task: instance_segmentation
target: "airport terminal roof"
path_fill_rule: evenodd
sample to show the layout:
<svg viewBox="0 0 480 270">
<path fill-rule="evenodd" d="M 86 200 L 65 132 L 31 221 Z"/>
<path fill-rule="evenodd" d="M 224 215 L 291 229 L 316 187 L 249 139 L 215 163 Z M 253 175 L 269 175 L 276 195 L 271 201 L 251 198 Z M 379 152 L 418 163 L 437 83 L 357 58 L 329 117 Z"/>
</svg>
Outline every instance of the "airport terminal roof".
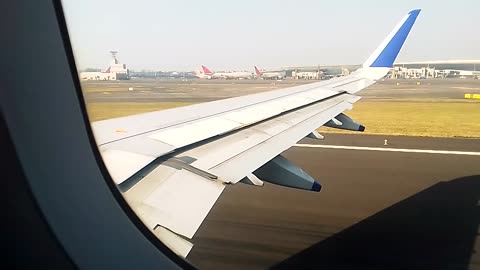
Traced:
<svg viewBox="0 0 480 270">
<path fill-rule="evenodd" d="M 480 60 L 436 60 L 432 61 L 422 61 L 400 62 L 395 63 L 394 66 L 402 66 L 410 68 L 420 68 L 428 66 L 432 68 L 441 69 L 466 70 L 480 70 Z M 319 69 L 323 71 L 341 71 L 342 68 L 345 68 L 351 71 L 355 70 L 361 67 L 361 64 L 354 65 L 350 64 L 351 65 L 328 65 L 306 66 L 285 66 L 280 69 L 285 70 L 313 71 L 314 71 Z"/>
<path fill-rule="evenodd" d="M 400 62 L 393 64 L 396 66 L 401 66 L 409 68 L 419 68 L 428 66 L 429 67 L 438 69 L 443 70 L 443 69 L 462 70 L 480 70 L 480 60 L 438 60 L 436 61 L 427 61 L 405 62 Z"/>
</svg>

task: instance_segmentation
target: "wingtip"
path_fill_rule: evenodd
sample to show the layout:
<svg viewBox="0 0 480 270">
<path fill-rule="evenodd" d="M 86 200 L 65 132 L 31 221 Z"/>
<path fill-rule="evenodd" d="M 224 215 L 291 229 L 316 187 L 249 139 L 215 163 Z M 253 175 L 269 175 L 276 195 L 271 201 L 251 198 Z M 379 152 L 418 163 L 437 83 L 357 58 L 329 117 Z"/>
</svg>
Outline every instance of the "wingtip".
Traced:
<svg viewBox="0 0 480 270">
<path fill-rule="evenodd" d="M 421 12 L 421 9 L 413 9 L 415 10 L 411 10 L 408 14 L 417 14 Z"/>
<path fill-rule="evenodd" d="M 417 18 L 421 10 L 422 9 L 414 9 L 407 14 L 379 46 L 363 65 L 365 67 L 391 67 L 399 53 Z"/>
</svg>

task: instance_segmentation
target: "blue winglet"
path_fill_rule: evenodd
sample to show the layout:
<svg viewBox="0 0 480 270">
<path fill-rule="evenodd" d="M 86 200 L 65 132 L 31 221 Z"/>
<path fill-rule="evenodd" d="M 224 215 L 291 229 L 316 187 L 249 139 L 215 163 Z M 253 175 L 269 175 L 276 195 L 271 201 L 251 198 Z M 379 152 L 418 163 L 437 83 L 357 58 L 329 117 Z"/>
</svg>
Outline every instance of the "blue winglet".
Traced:
<svg viewBox="0 0 480 270">
<path fill-rule="evenodd" d="M 371 59 L 367 60 L 366 65 L 372 67 L 392 67 L 393 64 L 408 35 L 419 14 L 421 10 L 417 9 L 409 12 L 406 18 L 402 19 L 403 22 L 400 27 L 398 25 L 393 31 L 397 30 L 385 46 L 387 40 L 382 43 L 381 47 L 377 48 L 374 54 L 378 54 L 375 60 Z M 392 36 L 393 32 L 388 36 Z M 369 63 L 370 61 L 374 62 Z M 379 49 L 381 52 L 379 53 Z"/>
</svg>

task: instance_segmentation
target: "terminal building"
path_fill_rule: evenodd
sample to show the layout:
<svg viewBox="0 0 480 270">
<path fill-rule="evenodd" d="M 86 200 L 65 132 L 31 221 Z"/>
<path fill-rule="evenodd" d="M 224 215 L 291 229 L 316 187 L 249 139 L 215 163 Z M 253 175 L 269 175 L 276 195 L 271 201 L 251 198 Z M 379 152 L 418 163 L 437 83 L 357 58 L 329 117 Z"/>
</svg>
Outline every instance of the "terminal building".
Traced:
<svg viewBox="0 0 480 270">
<path fill-rule="evenodd" d="M 480 78 L 480 60 L 450 60 L 446 61 L 432 61 L 395 63 L 391 71 L 386 78 L 399 79 L 450 78 Z M 361 67 L 361 65 L 336 65 L 324 66 L 321 65 L 317 66 L 292 66 L 282 67 L 282 70 L 286 72 L 287 76 L 296 79 L 310 79 L 315 80 L 322 79 L 326 79 L 334 77 L 347 75 L 352 72 Z"/>
<path fill-rule="evenodd" d="M 293 78 L 299 80 L 297 79 L 316 80 L 322 79 L 323 75 L 324 76 L 322 71 L 316 70 L 318 71 L 303 71 L 293 70 L 292 73 L 291 72 Z"/>
<path fill-rule="evenodd" d="M 480 77 L 480 73 L 477 69 L 480 65 L 480 60 L 450 60 L 446 61 L 433 61 L 415 62 L 395 63 L 391 73 L 390 78 L 406 78 L 404 79 L 413 78 L 455 78 L 453 77 L 462 78 L 476 78 Z"/>
<path fill-rule="evenodd" d="M 327 79 L 334 77 L 349 75 L 353 71 L 361 67 L 360 65 L 332 65 L 328 66 L 324 65 L 319 65 L 317 66 L 286 66 L 281 68 L 282 71 L 285 72 L 286 76 L 296 79 L 316 80 Z"/>
<path fill-rule="evenodd" d="M 100 72 L 80 72 L 80 79 L 82 80 L 129 80 L 129 71 L 126 66 L 126 64 L 120 64 L 117 58 L 117 51 L 111 51 L 112 57 L 112 61 L 110 65 L 104 70 Z"/>
</svg>

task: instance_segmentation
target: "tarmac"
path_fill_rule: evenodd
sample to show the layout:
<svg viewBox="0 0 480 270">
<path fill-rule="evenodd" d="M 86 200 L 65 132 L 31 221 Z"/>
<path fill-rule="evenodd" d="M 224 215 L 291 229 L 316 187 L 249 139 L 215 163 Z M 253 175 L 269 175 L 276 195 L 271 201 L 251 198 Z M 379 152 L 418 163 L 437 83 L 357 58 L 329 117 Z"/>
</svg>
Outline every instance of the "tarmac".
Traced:
<svg viewBox="0 0 480 270">
<path fill-rule="evenodd" d="M 480 93 L 480 80 L 476 79 L 466 79 L 449 78 L 445 79 L 405 79 L 385 80 L 371 86 L 364 91 L 360 92 L 361 99 L 392 99 L 396 100 L 401 99 L 409 99 L 413 98 L 418 99 L 464 99 L 465 94 L 470 93 Z"/>
<path fill-rule="evenodd" d="M 142 80 L 120 81 L 83 81 L 82 85 L 87 103 L 135 102 L 181 102 L 194 103 L 205 102 L 250 94 L 267 91 L 309 83 L 314 81 L 300 80 L 302 81 L 292 80 L 279 81 L 261 80 L 203 80 L 197 79 L 187 80 L 170 79 L 166 80 Z"/>
<path fill-rule="evenodd" d="M 140 80 L 118 81 L 83 81 L 82 83 L 87 103 L 135 102 L 182 102 L 193 103 L 204 102 L 283 88 L 315 82 L 310 80 L 297 80 L 289 79 L 282 81 L 258 80 L 185 80 L 172 79 L 168 80 Z M 436 99 L 456 99 L 463 100 L 466 93 L 480 93 L 480 79 L 438 79 L 420 80 L 410 79 L 408 80 L 389 80 L 381 81 L 358 93 L 365 100 L 393 100 L 417 98 Z"/>
<path fill-rule="evenodd" d="M 480 256 L 474 251 L 480 248 L 478 237 L 480 220 L 480 156 L 328 149 L 318 148 L 292 147 L 283 155 L 302 168 L 323 185 L 320 193 L 288 188 L 266 183 L 263 188 L 241 184 L 230 186 L 226 189 L 194 237 L 194 247 L 187 259 L 201 269 L 444 269 L 475 269 L 480 267 Z M 307 139 L 300 143 L 399 148 L 480 151 L 480 140 L 470 139 L 444 139 L 394 136 L 389 146 L 383 146 L 383 136 L 325 134 L 326 138 L 322 141 Z"/>
</svg>

